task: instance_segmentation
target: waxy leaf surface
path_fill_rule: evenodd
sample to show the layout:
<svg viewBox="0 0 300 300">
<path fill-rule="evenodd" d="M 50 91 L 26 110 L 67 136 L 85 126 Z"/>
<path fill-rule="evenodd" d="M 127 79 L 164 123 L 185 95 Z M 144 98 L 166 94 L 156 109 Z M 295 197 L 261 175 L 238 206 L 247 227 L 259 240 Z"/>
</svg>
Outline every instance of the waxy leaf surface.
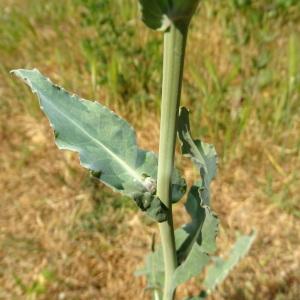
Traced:
<svg viewBox="0 0 300 300">
<path fill-rule="evenodd" d="M 150 253 L 146 256 L 146 259 L 144 268 L 140 269 L 135 272 L 135 276 L 146 276 L 147 280 L 147 288 L 152 290 L 154 291 L 155 290 L 160 293 L 163 291 L 164 281 L 164 265 L 162 247 L 157 247 L 159 248 Z"/>
<path fill-rule="evenodd" d="M 187 109 L 183 107 L 181 107 L 179 116 L 178 135 L 181 142 L 181 146 L 182 154 L 186 156 L 192 160 L 199 171 L 200 176 L 200 180 L 194 185 L 190 189 L 185 207 L 192 220 L 191 223 L 184 225 L 180 230 L 184 230 L 187 234 L 186 239 L 182 243 L 178 251 L 179 260 L 185 259 L 196 241 L 204 253 L 212 254 L 216 249 L 216 238 L 218 231 L 218 226 L 219 222 L 217 216 L 210 210 L 210 184 L 216 174 L 217 162 L 216 152 L 214 147 L 199 140 L 194 140 L 191 135 L 189 119 L 189 113 Z"/>
<path fill-rule="evenodd" d="M 190 223 L 186 224 L 181 228 L 177 230 L 179 235 L 181 236 L 181 243 L 178 250 L 178 257 L 179 261 L 184 260 L 189 254 L 195 242 L 199 245 L 201 251 L 205 253 L 211 254 L 216 251 L 216 237 L 218 233 L 218 229 L 219 221 L 217 217 L 211 210 L 207 205 L 202 205 L 197 186 L 192 186 L 189 192 L 186 204 L 185 205 L 187 211 L 191 218 L 192 219 Z"/>
<path fill-rule="evenodd" d="M 205 267 L 209 262 L 209 255 L 202 251 L 201 247 L 196 243 L 194 243 L 190 252 L 186 259 L 177 267 L 173 275 L 172 280 L 172 287 L 174 291 L 178 285 L 179 286 L 195 276 L 197 276 Z"/>
<path fill-rule="evenodd" d="M 190 215 L 192 219 L 191 223 L 184 225 L 184 230 L 189 233 L 189 239 L 195 240 L 200 246 L 203 252 L 211 254 L 216 251 L 216 237 L 218 233 L 218 229 L 219 221 L 217 217 L 211 210 L 209 206 L 201 204 L 201 200 L 199 194 L 199 190 L 197 186 L 193 186 L 190 191 L 188 197 L 185 207 L 187 211 Z"/>
<path fill-rule="evenodd" d="M 246 235 L 239 238 L 234 245 L 226 260 L 220 258 L 216 258 L 215 263 L 208 270 L 206 278 L 204 282 L 204 286 L 206 287 L 208 293 L 211 293 L 216 287 L 218 285 L 226 278 L 229 273 L 237 264 L 248 252 L 255 238 L 255 233 L 248 236 Z"/>
<path fill-rule="evenodd" d="M 199 188 L 200 197 L 203 205 L 210 205 L 210 184 L 216 175 L 217 165 L 217 156 L 216 151 L 213 145 L 205 143 L 199 140 L 194 140 L 191 135 L 189 117 L 189 111 L 185 107 L 181 107 L 179 116 L 178 135 L 181 142 L 181 148 L 183 156 L 189 157 L 193 161 L 200 173 L 201 179 L 197 184 Z"/>
<path fill-rule="evenodd" d="M 156 188 L 157 156 L 153 153 L 138 148 L 134 130 L 127 122 L 108 109 L 97 102 L 88 101 L 71 94 L 54 84 L 37 70 L 17 70 L 12 72 L 25 81 L 38 96 L 41 107 L 48 118 L 55 132 L 56 143 L 59 148 L 79 152 L 81 164 L 93 172 L 91 173 L 114 190 L 134 198 L 140 208 L 157 221 L 164 221 L 166 217 L 166 208 L 159 199 L 155 196 Z M 174 182 L 172 189 L 175 201 L 179 199 L 185 190 L 185 183 L 176 170 L 173 175 Z"/>
</svg>

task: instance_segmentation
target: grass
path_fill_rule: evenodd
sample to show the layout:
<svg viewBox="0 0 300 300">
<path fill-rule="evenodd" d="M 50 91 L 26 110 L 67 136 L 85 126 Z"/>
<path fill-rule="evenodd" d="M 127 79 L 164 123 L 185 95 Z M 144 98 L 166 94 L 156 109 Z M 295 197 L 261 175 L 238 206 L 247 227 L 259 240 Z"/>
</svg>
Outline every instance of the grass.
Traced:
<svg viewBox="0 0 300 300">
<path fill-rule="evenodd" d="M 134 0 L 112 1 L 63 1 L 3 0 L 0 5 L 1 14 L 0 19 L 0 110 L 1 166 L 0 189 L 2 193 L 0 204 L 0 299 L 122 299 L 147 297 L 140 290 L 145 283 L 131 275 L 150 247 L 156 228 L 140 215 L 128 199 L 112 196 L 102 185 L 98 187 L 79 166 L 76 156 L 56 151 L 47 123 L 30 92 L 9 75 L 9 70 L 21 67 L 37 67 L 55 81 L 85 98 L 98 99 L 128 119 L 140 130 L 138 136 L 141 146 L 157 151 L 161 68 L 161 34 L 146 30 L 139 20 Z M 192 125 L 195 132 L 216 145 L 220 156 L 220 172 L 214 186 L 214 206 L 221 218 L 222 230 L 219 244 L 221 249 L 228 249 L 236 231 L 245 232 L 256 226 L 259 233 L 256 243 L 249 256 L 211 299 L 298 299 L 300 278 L 299 269 L 300 254 L 298 250 L 300 222 L 299 190 L 300 182 L 300 21 L 299 1 L 239 1 L 215 2 L 205 0 L 194 20 L 188 45 L 188 55 L 184 80 L 183 103 L 192 108 Z M 181 288 L 178 296 L 188 295 L 199 288 L 199 280 Z M 185 217 L 175 206 L 175 222 L 179 225 Z M 183 164 L 188 166 L 186 174 L 190 181 L 194 172 L 184 159 Z"/>
</svg>

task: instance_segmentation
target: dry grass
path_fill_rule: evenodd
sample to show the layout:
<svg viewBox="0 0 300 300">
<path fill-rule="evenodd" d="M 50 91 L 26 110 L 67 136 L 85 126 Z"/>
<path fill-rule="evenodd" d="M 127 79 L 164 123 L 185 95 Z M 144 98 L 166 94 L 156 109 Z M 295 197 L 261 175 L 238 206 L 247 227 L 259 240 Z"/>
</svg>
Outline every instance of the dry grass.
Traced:
<svg viewBox="0 0 300 300">
<path fill-rule="evenodd" d="M 105 187 L 93 181 L 86 172 L 80 168 L 76 155 L 57 151 L 48 124 L 33 102 L 29 92 L 7 75 L 7 70 L 26 65 L 39 67 L 42 71 L 69 88 L 86 97 L 95 93 L 91 86 L 89 72 L 84 68 L 85 60 L 80 51 L 74 51 L 77 41 L 87 34 L 86 30 L 78 28 L 76 21 L 77 13 L 70 4 L 68 16 L 42 18 L 48 13 L 40 11 L 30 22 L 38 27 L 39 31 L 26 31 L 26 39 L 18 37 L 19 41 L 14 49 L 12 40 L 10 49 L 1 48 L 0 96 L 1 104 L 0 126 L 1 155 L 0 192 L 0 299 L 148 299 L 148 295 L 142 291 L 146 281 L 134 277 L 133 273 L 143 262 L 143 258 L 149 250 L 153 234 L 157 234 L 157 227 L 138 212 L 129 200 L 112 195 Z M 300 293 L 299 203 L 300 181 L 300 159 L 299 150 L 277 143 L 286 140 L 288 145 L 299 139 L 300 119 L 296 114 L 288 131 L 278 133 L 279 139 L 267 133 L 265 124 L 252 112 L 248 125 L 239 137 L 232 156 L 220 160 L 220 171 L 213 187 L 214 208 L 221 220 L 221 230 L 218 242 L 221 253 L 226 253 L 233 241 L 237 232 L 246 233 L 255 228 L 258 233 L 255 243 L 249 254 L 210 299 L 230 299 L 234 300 L 253 299 L 298 300 Z M 157 150 L 158 134 L 157 110 L 151 106 L 138 119 L 134 110 L 124 111 L 125 105 L 114 102 L 109 105 L 132 121 L 139 130 L 139 142 L 145 148 Z M 199 291 L 201 286 L 199 279 L 179 289 L 178 299 Z M 204 36 L 197 37 L 194 31 L 190 48 L 193 56 L 187 61 L 200 63 L 193 42 L 202 41 Z M 182 210 L 183 203 L 175 206 L 175 221 L 177 225 L 188 219 Z M 211 40 L 212 45 L 204 51 L 218 56 L 215 46 L 221 44 L 217 26 L 216 37 Z M 187 161 L 183 160 L 186 176 L 190 183 L 195 173 Z M 5 0 L 1 5 L 7 9 L 23 2 Z M 96 90 L 96 98 L 107 99 L 107 93 Z M 221 69 L 227 64 L 220 59 L 219 65 Z M 186 82 L 193 81 L 193 76 L 187 75 Z"/>
<path fill-rule="evenodd" d="M 99 228 L 82 226 L 83 217 L 92 213 L 94 201 L 107 202 L 111 201 L 96 195 L 91 183 L 84 187 L 82 182 L 87 182 L 87 174 L 79 168 L 77 160 L 73 155 L 58 152 L 53 143 L 45 119 L 41 122 L 24 115 L 16 119 L 16 123 L 28 124 L 21 129 L 8 122 L 0 137 L 9 136 L 2 144 L 1 150 L 5 156 L 0 182 L 3 193 L 0 210 L 1 234 L 1 284 L 0 299 L 29 299 L 40 292 L 32 286 L 38 283 L 41 289 L 41 294 L 37 299 L 128 299 L 133 298 L 144 299 L 142 288 L 145 282 L 132 276 L 137 266 L 141 264 L 145 253 L 150 247 L 152 234 L 157 230 L 153 223 L 149 228 L 139 213 L 124 207 L 115 210 L 106 205 L 107 211 L 101 216 Z M 258 232 L 257 239 L 249 255 L 223 285 L 213 299 L 279 299 L 296 299 L 299 294 L 299 263 L 300 259 L 299 238 L 300 223 L 298 219 L 273 206 L 261 190 L 261 184 L 265 179 L 265 168 L 269 168 L 268 162 L 259 169 L 248 159 L 248 164 L 242 164 L 242 157 L 221 169 L 218 179 L 214 184 L 215 209 L 220 216 L 222 227 L 219 241 L 220 249 L 226 251 L 234 239 L 235 232 L 249 232 L 255 227 Z M 196 281 L 191 285 L 181 289 L 179 295 L 185 295 L 197 290 L 198 285 Z M 142 144 L 146 146 L 154 132 L 144 131 Z M 177 224 L 186 219 L 177 206 L 175 210 Z M 253 143 L 245 155 L 249 158 L 253 147 Z M 252 158 L 255 162 L 255 155 L 264 155 L 255 151 Z M 32 292 L 23 290 L 33 288 Z M 22 280 L 22 284 L 18 283 L 18 278 Z"/>
</svg>

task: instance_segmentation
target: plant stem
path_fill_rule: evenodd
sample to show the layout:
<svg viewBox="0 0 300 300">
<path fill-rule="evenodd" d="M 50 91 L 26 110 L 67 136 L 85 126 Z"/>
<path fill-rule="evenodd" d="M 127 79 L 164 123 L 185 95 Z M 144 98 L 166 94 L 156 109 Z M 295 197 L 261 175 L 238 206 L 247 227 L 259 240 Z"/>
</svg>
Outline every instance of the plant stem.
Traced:
<svg viewBox="0 0 300 300">
<path fill-rule="evenodd" d="M 174 294 L 171 290 L 172 280 L 172 276 L 177 266 L 177 262 L 173 223 L 171 191 L 171 179 L 174 166 L 174 156 L 176 140 L 177 122 L 181 93 L 182 79 L 188 25 L 186 23 L 182 24 L 173 24 L 170 28 L 164 35 L 164 55 L 163 78 L 161 114 L 160 135 L 160 140 L 158 170 L 158 175 L 157 194 L 160 199 L 169 209 L 168 221 L 159 224 L 164 259 L 165 271 L 165 278 L 164 295 L 163 300 L 173 300 Z"/>
</svg>

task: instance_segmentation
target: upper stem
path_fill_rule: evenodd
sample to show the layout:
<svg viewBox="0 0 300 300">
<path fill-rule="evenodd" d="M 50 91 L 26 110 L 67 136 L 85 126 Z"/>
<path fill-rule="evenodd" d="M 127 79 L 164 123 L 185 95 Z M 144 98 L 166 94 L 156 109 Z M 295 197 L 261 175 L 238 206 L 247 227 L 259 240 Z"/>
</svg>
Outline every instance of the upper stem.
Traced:
<svg viewBox="0 0 300 300">
<path fill-rule="evenodd" d="M 170 28 L 164 35 L 164 56 L 163 77 L 162 96 L 161 113 L 160 136 L 160 141 L 158 165 L 157 195 L 168 208 L 168 217 L 167 221 L 159 224 L 164 259 L 165 271 L 165 275 L 164 300 L 172 300 L 174 296 L 171 288 L 172 282 L 172 276 L 177 266 L 177 260 L 174 234 L 172 210 L 171 187 L 171 179 L 174 166 L 174 156 L 176 140 L 177 122 L 180 101 L 185 51 L 188 25 L 186 24 L 173 24 Z"/>
</svg>

